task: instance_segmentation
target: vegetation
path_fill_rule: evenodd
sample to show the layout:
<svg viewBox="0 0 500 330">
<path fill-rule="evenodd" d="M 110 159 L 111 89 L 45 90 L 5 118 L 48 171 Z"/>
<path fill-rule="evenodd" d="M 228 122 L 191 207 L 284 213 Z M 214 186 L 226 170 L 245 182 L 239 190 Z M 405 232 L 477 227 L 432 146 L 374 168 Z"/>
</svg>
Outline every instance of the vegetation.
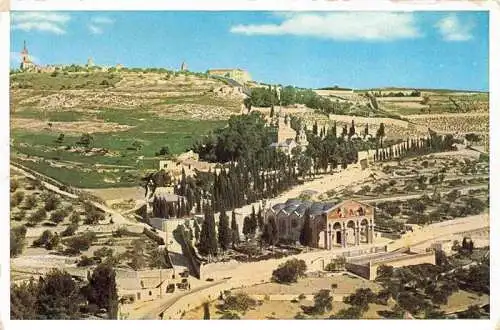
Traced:
<svg viewBox="0 0 500 330">
<path fill-rule="evenodd" d="M 32 278 L 30 281 L 11 285 L 11 318 L 25 320 L 54 319 L 80 319 L 91 310 L 90 305 L 95 305 L 106 310 L 109 318 L 115 319 L 118 304 L 116 292 L 115 275 L 114 271 L 108 265 L 99 265 L 89 277 L 89 283 L 81 287 L 67 272 L 54 269 L 37 281 Z M 93 314 L 99 313 L 99 309 L 95 309 Z"/>
<path fill-rule="evenodd" d="M 22 253 L 23 249 L 25 245 L 25 241 L 27 229 L 25 226 L 20 226 L 16 227 L 12 227 L 10 233 L 10 257 L 12 258 L 17 256 Z"/>
<path fill-rule="evenodd" d="M 235 294 L 230 294 L 224 299 L 224 303 L 219 307 L 223 311 L 234 311 L 244 313 L 249 309 L 254 307 L 257 305 L 257 301 L 248 296 L 248 294 L 239 292 Z"/>
<path fill-rule="evenodd" d="M 295 259 L 296 258 L 289 260 L 282 264 L 276 269 L 272 272 L 272 281 L 279 283 L 283 283 L 287 284 L 297 282 L 298 278 L 304 277 L 307 269 L 306 262 L 305 264 L 304 260 Z"/>
</svg>

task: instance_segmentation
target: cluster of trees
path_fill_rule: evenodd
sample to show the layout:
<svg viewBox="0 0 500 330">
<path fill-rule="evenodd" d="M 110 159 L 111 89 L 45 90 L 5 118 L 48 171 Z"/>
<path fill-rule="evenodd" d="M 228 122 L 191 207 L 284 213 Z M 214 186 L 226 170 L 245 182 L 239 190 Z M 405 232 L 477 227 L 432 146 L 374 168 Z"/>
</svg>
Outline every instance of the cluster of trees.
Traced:
<svg viewBox="0 0 500 330">
<path fill-rule="evenodd" d="M 195 222 L 195 235 L 198 251 L 201 255 L 208 256 L 217 256 L 221 250 L 224 254 L 224 252 L 239 243 L 239 230 L 234 209 L 232 212 L 230 225 L 229 223 L 229 219 L 224 208 L 219 215 L 218 228 L 216 229 L 215 217 L 213 208 L 207 203 L 203 206 L 204 214 L 204 220 L 200 229 Z"/>
<path fill-rule="evenodd" d="M 405 93 L 401 91 L 399 92 L 394 92 L 382 93 L 381 91 L 377 91 L 373 92 L 374 96 L 379 97 L 419 97 L 421 96 L 421 92 L 418 90 L 414 90 L 408 93 Z"/>
<path fill-rule="evenodd" d="M 160 218 L 182 218 L 190 214 L 190 211 L 192 207 L 192 203 L 187 203 L 185 198 L 180 198 L 175 202 L 169 201 L 164 198 L 160 196 L 155 196 L 153 200 L 153 216 Z"/>
<path fill-rule="evenodd" d="M 87 278 L 88 283 L 82 286 L 71 277 L 67 272 L 55 269 L 37 280 L 32 279 L 26 282 L 11 285 L 11 318 L 25 320 L 48 319 L 79 319 L 86 315 L 93 314 L 107 313 L 108 319 L 117 319 L 118 299 L 114 269 L 109 265 L 101 263 Z"/>
<path fill-rule="evenodd" d="M 278 100 L 278 94 L 276 88 L 269 86 L 267 87 L 262 87 L 252 88 L 251 93 L 250 103 L 252 106 L 263 107 L 272 107 L 281 103 L 282 106 L 287 106 L 295 104 L 303 104 L 310 108 L 319 110 L 326 113 L 339 114 L 343 114 L 347 113 L 352 105 L 351 103 L 347 102 L 332 101 L 331 99 L 320 96 L 310 89 L 302 89 L 291 86 L 287 86 L 281 89 L 280 94 L 280 100 Z"/>
<path fill-rule="evenodd" d="M 358 150 L 354 142 L 350 139 L 345 140 L 345 136 L 351 136 L 355 135 L 354 122 L 348 132 L 347 126 L 343 127 L 340 137 L 337 136 L 337 131 L 336 122 L 334 125 L 323 133 L 319 135 L 315 134 L 315 129 L 308 133 L 308 140 L 309 144 L 304 155 L 306 159 L 301 158 L 301 154 L 296 156 L 299 170 L 302 174 L 301 170 L 306 168 L 308 164 L 312 162 L 314 172 L 317 173 L 328 170 L 328 168 L 336 168 L 340 165 L 344 168 L 346 168 L 348 164 L 356 163 L 357 161 Z M 302 165 L 306 162 L 306 166 Z"/>
<path fill-rule="evenodd" d="M 396 301 L 396 307 L 392 312 L 394 318 L 397 313 L 401 318 L 401 311 L 406 311 L 417 317 L 428 318 L 445 318 L 444 314 L 439 311 L 439 306 L 447 304 L 449 297 L 460 289 L 473 292 L 489 294 L 490 287 L 489 284 L 489 258 L 479 261 L 478 264 L 467 268 L 458 267 L 451 272 L 452 267 L 445 255 L 439 254 L 439 265 L 434 266 L 429 264 L 418 265 L 402 267 L 396 269 L 390 266 L 382 266 L 378 268 L 376 281 L 380 283 L 383 288 L 382 292 Z"/>
<path fill-rule="evenodd" d="M 390 161 L 396 159 L 400 159 L 404 157 L 410 157 L 427 154 L 428 153 L 448 151 L 453 150 L 454 139 L 452 135 L 440 136 L 433 132 L 432 132 L 429 137 L 418 139 L 408 139 L 403 145 L 397 146 L 394 150 L 391 147 L 388 151 L 384 149 L 381 150 L 377 149 L 374 157 L 374 161 Z"/>
</svg>

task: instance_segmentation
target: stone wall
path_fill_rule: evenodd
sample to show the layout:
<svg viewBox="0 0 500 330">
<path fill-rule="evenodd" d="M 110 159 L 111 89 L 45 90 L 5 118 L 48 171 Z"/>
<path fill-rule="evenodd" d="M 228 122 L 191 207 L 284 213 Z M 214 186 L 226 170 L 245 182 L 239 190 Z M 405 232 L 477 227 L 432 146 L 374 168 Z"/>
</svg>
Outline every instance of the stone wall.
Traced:
<svg viewBox="0 0 500 330">
<path fill-rule="evenodd" d="M 370 264 L 370 274 L 369 279 L 373 281 L 376 277 L 378 268 L 382 265 L 386 265 L 391 266 L 396 268 L 401 267 L 413 265 L 425 264 L 426 263 L 434 265 L 436 264 L 435 255 L 435 251 L 430 251 L 424 253 L 414 254 L 410 254 L 385 261 L 376 262 Z"/>
</svg>

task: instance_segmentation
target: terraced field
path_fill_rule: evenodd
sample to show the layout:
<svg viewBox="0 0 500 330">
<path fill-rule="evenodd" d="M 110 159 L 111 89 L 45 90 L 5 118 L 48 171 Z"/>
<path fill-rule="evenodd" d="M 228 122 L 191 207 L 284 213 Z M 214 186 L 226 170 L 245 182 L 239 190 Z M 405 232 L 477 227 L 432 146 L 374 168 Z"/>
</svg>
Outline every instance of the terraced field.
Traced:
<svg viewBox="0 0 500 330">
<path fill-rule="evenodd" d="M 238 91 L 227 87 L 220 81 L 192 75 L 165 75 L 154 73 L 97 73 L 40 74 L 16 74 L 11 77 L 11 156 L 13 160 L 67 184 L 83 188 L 137 186 L 138 179 L 144 172 L 158 167 L 158 161 L 166 156 L 156 156 L 162 147 L 167 147 L 170 154 L 179 154 L 187 149 L 201 136 L 218 127 L 224 126 L 228 117 L 240 112 L 242 96 Z M 81 138 L 84 133 L 90 134 L 86 141 Z"/>
</svg>

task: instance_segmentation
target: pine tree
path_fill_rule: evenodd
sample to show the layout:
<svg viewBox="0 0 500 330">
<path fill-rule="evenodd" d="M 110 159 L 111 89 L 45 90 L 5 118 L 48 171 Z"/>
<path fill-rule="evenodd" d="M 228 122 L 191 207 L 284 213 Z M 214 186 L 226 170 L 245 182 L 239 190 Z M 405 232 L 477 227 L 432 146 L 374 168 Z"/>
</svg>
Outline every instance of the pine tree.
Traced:
<svg viewBox="0 0 500 330">
<path fill-rule="evenodd" d="M 218 241 L 220 246 L 223 251 L 225 251 L 230 247 L 232 235 L 229 226 L 229 221 L 228 217 L 224 208 L 223 207 L 220 213 L 218 227 Z"/>
<path fill-rule="evenodd" d="M 233 249 L 236 244 L 239 244 L 239 230 L 238 225 L 236 221 L 236 217 L 234 209 L 233 208 L 232 215 L 231 225 L 232 237 L 232 241 Z"/>
</svg>

